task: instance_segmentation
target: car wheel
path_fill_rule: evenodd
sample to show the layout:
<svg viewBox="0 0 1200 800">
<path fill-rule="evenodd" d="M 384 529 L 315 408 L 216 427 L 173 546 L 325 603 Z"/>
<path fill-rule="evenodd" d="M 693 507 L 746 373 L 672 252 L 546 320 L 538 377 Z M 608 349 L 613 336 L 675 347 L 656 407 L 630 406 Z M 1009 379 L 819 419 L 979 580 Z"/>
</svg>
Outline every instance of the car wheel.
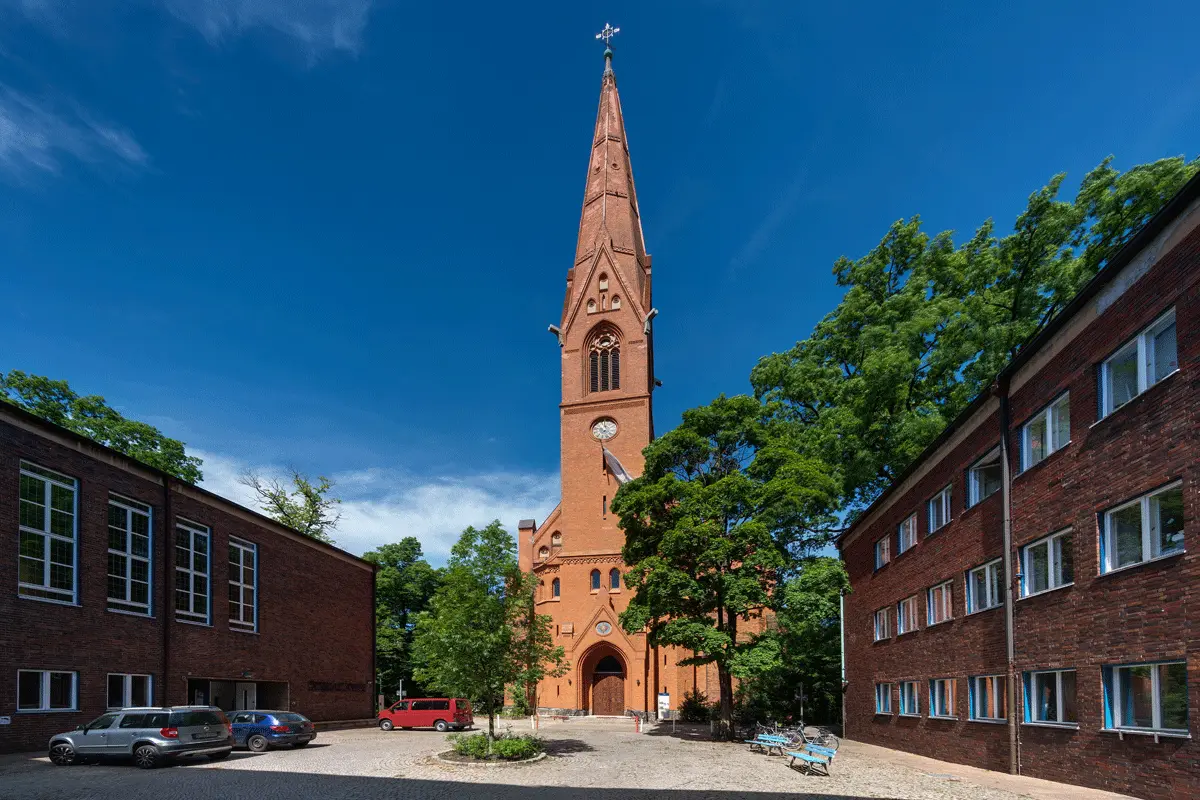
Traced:
<svg viewBox="0 0 1200 800">
<path fill-rule="evenodd" d="M 254 735 L 248 738 L 247 745 L 252 752 L 266 752 L 269 748 L 269 744 L 266 738 L 260 735 Z"/>
<path fill-rule="evenodd" d="M 159 765 L 159 754 L 156 748 L 152 745 L 143 745 L 135 749 L 133 756 L 135 764 L 139 767 L 145 769 L 151 769 Z"/>
<path fill-rule="evenodd" d="M 309 741 L 305 741 L 301 742 L 296 742 L 292 744 L 296 748 L 301 748 L 306 747 L 309 743 Z"/>
<path fill-rule="evenodd" d="M 443 720 L 437 720 L 434 725 L 435 730 L 439 732 L 445 732 L 450 728 L 447 722 Z"/>
<path fill-rule="evenodd" d="M 394 725 L 391 720 L 385 719 L 380 721 L 379 726 L 383 731 L 390 731 L 394 729 Z"/>
<path fill-rule="evenodd" d="M 70 744 L 60 742 L 53 745 L 50 750 L 49 757 L 52 763 L 58 766 L 68 766 L 77 762 L 77 756 L 75 750 Z"/>
</svg>

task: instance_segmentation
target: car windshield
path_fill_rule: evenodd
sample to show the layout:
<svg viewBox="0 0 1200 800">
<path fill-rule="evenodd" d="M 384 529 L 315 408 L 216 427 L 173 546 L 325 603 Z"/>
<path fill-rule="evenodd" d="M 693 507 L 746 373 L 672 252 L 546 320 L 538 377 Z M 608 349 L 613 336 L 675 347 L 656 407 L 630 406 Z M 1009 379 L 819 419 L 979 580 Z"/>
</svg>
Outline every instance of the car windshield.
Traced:
<svg viewBox="0 0 1200 800">
<path fill-rule="evenodd" d="M 170 726 L 176 728 L 209 725 L 222 725 L 226 724 L 224 717 L 219 711 L 197 710 L 195 711 L 176 711 L 171 713 Z"/>
<path fill-rule="evenodd" d="M 299 722 L 303 723 L 309 721 L 304 716 L 294 713 L 278 713 L 273 715 L 279 722 Z"/>
</svg>

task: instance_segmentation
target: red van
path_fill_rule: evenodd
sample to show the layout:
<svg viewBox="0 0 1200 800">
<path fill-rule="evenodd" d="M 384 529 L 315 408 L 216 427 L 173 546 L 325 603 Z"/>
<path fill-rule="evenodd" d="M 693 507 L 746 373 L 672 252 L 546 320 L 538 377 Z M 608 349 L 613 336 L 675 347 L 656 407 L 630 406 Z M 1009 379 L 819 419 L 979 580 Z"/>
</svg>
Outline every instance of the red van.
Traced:
<svg viewBox="0 0 1200 800">
<path fill-rule="evenodd" d="M 405 729 L 432 727 L 441 733 L 450 729 L 461 730 L 472 726 L 474 722 L 470 703 L 462 699 L 419 698 L 401 700 L 378 714 L 379 726 L 383 731 L 390 731 L 397 727 Z"/>
</svg>

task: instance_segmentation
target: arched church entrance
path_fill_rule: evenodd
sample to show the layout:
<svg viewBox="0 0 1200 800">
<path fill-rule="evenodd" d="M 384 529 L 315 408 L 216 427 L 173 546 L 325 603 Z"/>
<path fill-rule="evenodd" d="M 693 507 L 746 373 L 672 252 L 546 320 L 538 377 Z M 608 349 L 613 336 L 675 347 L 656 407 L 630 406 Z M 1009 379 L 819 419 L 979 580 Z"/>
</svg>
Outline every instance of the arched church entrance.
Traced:
<svg viewBox="0 0 1200 800">
<path fill-rule="evenodd" d="M 614 655 L 609 654 L 602 657 L 597 661 L 591 675 L 591 714 L 601 716 L 623 716 L 625 712 L 625 670 L 620 660 Z"/>
</svg>

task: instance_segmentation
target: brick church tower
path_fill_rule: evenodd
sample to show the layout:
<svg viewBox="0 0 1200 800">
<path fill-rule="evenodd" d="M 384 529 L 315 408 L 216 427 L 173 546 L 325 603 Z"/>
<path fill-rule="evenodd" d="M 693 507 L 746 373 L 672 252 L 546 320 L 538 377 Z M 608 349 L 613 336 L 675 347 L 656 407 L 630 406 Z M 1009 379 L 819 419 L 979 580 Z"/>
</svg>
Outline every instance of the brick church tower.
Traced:
<svg viewBox="0 0 1200 800">
<path fill-rule="evenodd" d="M 560 323 L 552 327 L 561 349 L 561 502 L 539 527 L 533 519 L 520 521 L 520 566 L 539 578 L 537 613 L 551 615 L 557 644 L 564 646 L 572 668 L 566 676 L 544 680 L 538 691 L 538 707 L 556 713 L 608 715 L 655 712 L 660 692 L 669 695 L 671 707 L 677 707 L 684 678 L 692 678 L 692 670 L 673 667 L 679 657 L 672 648 L 648 649 L 644 634 L 628 635 L 620 627 L 617 616 L 629 604 L 620 556 L 625 537 L 608 505 L 622 483 L 642 473 L 642 449 L 653 439 L 652 394 L 654 388 L 651 286 L 651 259 L 645 249 L 626 132 L 610 51 L 606 49 L 598 112 L 591 147 L 574 265 L 567 271 L 565 296 Z"/>
</svg>

